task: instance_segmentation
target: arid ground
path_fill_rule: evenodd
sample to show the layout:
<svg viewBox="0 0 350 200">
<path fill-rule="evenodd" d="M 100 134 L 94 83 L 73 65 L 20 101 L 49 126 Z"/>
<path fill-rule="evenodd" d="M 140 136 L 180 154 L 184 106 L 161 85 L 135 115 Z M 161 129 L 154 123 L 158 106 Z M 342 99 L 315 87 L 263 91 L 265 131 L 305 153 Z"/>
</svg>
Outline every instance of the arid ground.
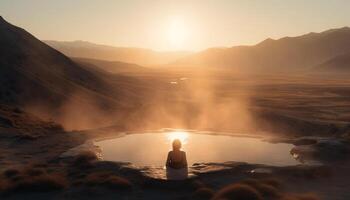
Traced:
<svg viewBox="0 0 350 200">
<path fill-rule="evenodd" d="M 347 199 L 350 174 L 347 169 L 347 157 L 319 166 L 274 167 L 240 163 L 210 163 L 193 166 L 193 170 L 197 176 L 181 184 L 157 179 L 148 175 L 161 173 L 162 168 L 146 169 L 141 170 L 127 164 L 99 161 L 90 153 L 84 152 L 74 158 L 60 158 L 62 153 L 91 139 L 116 136 L 119 132 L 156 129 L 167 127 L 257 134 L 267 137 L 289 142 L 303 136 L 324 136 L 347 141 L 349 130 L 349 98 L 350 82 L 329 77 L 291 76 L 274 75 L 264 76 L 245 75 L 235 76 L 226 71 L 212 71 L 204 74 L 193 71 L 171 71 L 159 70 L 155 72 L 131 73 L 126 75 L 143 81 L 153 88 L 153 93 L 158 96 L 149 97 L 148 103 L 124 120 L 132 121 L 121 121 L 104 128 L 93 129 L 86 131 L 65 131 L 57 125 L 51 125 L 38 119 L 28 124 L 27 114 L 17 108 L 14 115 L 10 107 L 4 107 L 2 111 L 7 118 L 1 119 L 1 156 L 3 197 L 10 199 L 32 198 L 37 199 L 58 199 L 63 198 L 72 199 L 99 198 L 110 199 L 116 198 L 135 199 L 208 199 L 220 195 L 220 189 L 230 184 L 237 184 L 230 189 L 253 193 L 258 191 L 258 197 L 250 197 L 257 200 L 261 195 L 267 199 Z M 257 168 L 269 169 L 268 172 L 250 173 Z"/>
<path fill-rule="evenodd" d="M 311 33 L 295 37 L 285 37 L 277 40 L 267 39 L 255 45 L 224 48 L 212 48 L 192 54 L 174 52 L 170 54 L 135 48 L 121 48 L 82 42 L 67 42 L 41 41 L 23 29 L 11 24 L 0 16 L 0 199 L 182 199 L 287 200 L 348 200 L 350 187 L 349 159 L 350 147 L 350 98 L 349 61 L 350 28 L 331 29 L 320 33 Z M 131 163 L 114 162 L 101 159 L 92 141 L 148 130 L 158 130 L 163 128 L 184 129 L 257 136 L 272 143 L 288 143 L 294 145 L 289 155 L 300 161 L 300 165 L 279 167 L 232 161 L 221 163 L 196 163 L 189 167 L 191 177 L 183 181 L 164 180 L 164 166 L 136 166 Z M 313 165 L 308 165 L 306 161 L 315 161 Z M 211 151 L 206 146 L 202 151 Z M 147 151 L 147 146 L 139 146 Z M 71 151 L 78 146 L 78 151 Z M 112 59 L 117 55 L 119 60 Z M 57 45 L 62 48 L 48 46 Z"/>
</svg>

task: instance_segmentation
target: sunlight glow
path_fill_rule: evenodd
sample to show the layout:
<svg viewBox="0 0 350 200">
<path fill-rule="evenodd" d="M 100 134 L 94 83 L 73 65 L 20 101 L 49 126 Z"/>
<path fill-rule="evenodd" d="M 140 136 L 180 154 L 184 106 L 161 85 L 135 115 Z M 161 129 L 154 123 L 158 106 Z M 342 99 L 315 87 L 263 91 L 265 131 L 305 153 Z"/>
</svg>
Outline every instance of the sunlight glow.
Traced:
<svg viewBox="0 0 350 200">
<path fill-rule="evenodd" d="M 189 27 L 187 27 L 185 22 L 184 19 L 177 17 L 178 18 L 173 18 L 169 24 L 168 31 L 168 39 L 170 44 L 172 48 L 179 49 L 184 48 L 184 45 L 187 41 L 189 34 Z"/>
<path fill-rule="evenodd" d="M 182 144 L 186 144 L 188 139 L 189 135 L 187 132 L 183 131 L 175 131 L 167 133 L 167 139 L 171 142 L 176 139 L 179 139 L 180 140 Z"/>
</svg>

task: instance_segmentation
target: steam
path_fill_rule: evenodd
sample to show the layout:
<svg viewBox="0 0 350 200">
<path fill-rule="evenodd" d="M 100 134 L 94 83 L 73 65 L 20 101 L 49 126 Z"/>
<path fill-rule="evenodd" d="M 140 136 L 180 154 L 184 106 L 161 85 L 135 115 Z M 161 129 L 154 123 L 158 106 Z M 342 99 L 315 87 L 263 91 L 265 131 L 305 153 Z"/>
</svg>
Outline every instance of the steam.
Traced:
<svg viewBox="0 0 350 200">
<path fill-rule="evenodd" d="M 85 93 L 77 92 L 73 92 L 62 104 L 57 107 L 48 106 L 48 105 L 42 102 L 39 102 L 28 104 L 25 108 L 27 111 L 43 119 L 49 121 L 54 121 L 62 125 L 65 130 L 78 130 L 91 129 L 111 125 L 117 121 L 118 121 L 117 115 L 108 108 L 103 106 L 99 101 L 101 101 L 92 96 Z"/>
<path fill-rule="evenodd" d="M 178 78 L 178 84 L 169 84 L 169 91 L 164 93 L 159 93 L 154 97 L 150 106 L 145 114 L 147 120 L 144 125 L 146 128 L 159 127 L 168 127 L 189 129 L 212 130 L 248 131 L 255 129 L 255 127 L 249 108 L 250 104 L 250 92 L 245 89 L 236 89 L 234 94 L 230 88 L 221 88 L 227 83 L 221 81 L 204 71 L 193 75 L 193 78 L 185 79 Z M 240 87 L 237 85 L 230 85 L 227 87 Z"/>
<path fill-rule="evenodd" d="M 250 111 L 250 95 L 251 91 L 241 86 L 238 81 L 227 80 L 211 75 L 209 71 L 198 71 L 185 78 L 180 75 L 169 74 L 176 79 L 177 84 L 171 84 L 172 78 L 161 82 L 162 86 L 156 89 L 151 84 L 147 91 L 132 91 L 140 95 L 138 96 L 125 96 L 117 101 L 106 102 L 94 96 L 79 92 L 72 93 L 65 101 L 55 108 L 49 107 L 42 103 L 31 104 L 26 106 L 27 110 L 41 118 L 55 121 L 61 124 L 67 130 L 76 130 L 89 129 L 110 126 L 116 126 L 131 130 L 138 130 L 155 129 L 167 127 L 187 129 L 209 130 L 234 131 L 247 132 L 255 129 L 256 127 Z"/>
</svg>

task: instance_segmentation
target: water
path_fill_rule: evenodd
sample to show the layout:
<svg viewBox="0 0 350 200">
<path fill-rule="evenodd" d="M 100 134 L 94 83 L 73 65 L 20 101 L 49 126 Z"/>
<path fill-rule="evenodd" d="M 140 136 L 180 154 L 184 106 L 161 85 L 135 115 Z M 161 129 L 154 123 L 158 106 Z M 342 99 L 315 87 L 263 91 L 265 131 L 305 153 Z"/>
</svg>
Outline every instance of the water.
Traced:
<svg viewBox="0 0 350 200">
<path fill-rule="evenodd" d="M 189 164 L 205 162 L 215 162 L 238 161 L 259 164 L 264 164 L 278 166 L 285 166 L 301 164 L 291 156 L 290 151 L 294 145 L 282 143 L 270 143 L 257 138 L 228 136 L 224 135 L 201 134 L 193 132 L 192 133 L 180 131 L 168 131 L 170 132 L 154 133 L 131 134 L 123 137 L 105 140 L 94 143 L 101 148 L 103 160 L 130 162 L 139 166 L 164 166 L 168 151 L 171 150 L 171 142 L 176 138 L 181 140 L 183 144 L 183 149 L 187 154 L 187 159 Z"/>
</svg>

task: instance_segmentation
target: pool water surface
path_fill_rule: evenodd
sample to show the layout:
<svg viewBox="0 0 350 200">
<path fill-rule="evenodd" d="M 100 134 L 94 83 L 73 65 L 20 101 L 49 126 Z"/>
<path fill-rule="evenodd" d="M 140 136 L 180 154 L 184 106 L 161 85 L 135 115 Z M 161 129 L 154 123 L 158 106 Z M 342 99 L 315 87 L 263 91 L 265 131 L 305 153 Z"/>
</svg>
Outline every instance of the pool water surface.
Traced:
<svg viewBox="0 0 350 200">
<path fill-rule="evenodd" d="M 132 163 L 138 166 L 164 166 L 168 151 L 171 150 L 171 144 L 174 139 L 180 139 L 182 142 L 182 148 L 186 153 L 189 166 L 195 163 L 221 162 L 232 161 L 279 166 L 287 166 L 301 164 L 291 156 L 290 151 L 295 145 L 283 143 L 269 143 L 258 138 L 246 137 L 242 137 L 223 135 L 205 134 L 198 132 L 174 131 L 166 131 L 164 132 L 150 132 L 131 134 L 121 137 L 99 141 L 95 142 L 95 145 L 99 146 L 101 150 L 103 159 L 106 160 Z"/>
</svg>

